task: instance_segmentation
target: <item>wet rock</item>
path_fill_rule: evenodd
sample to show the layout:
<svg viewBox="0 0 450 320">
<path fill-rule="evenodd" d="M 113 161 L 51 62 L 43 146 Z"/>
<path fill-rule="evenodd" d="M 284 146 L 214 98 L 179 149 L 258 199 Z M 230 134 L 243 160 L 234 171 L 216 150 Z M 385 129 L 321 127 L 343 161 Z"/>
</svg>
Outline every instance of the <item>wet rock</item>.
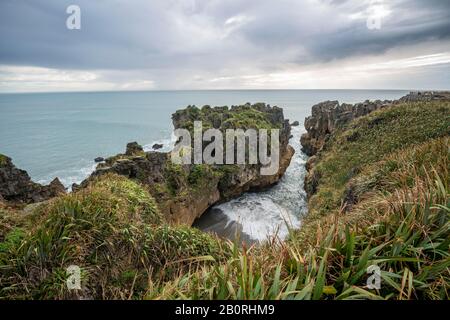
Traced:
<svg viewBox="0 0 450 320">
<path fill-rule="evenodd" d="M 154 145 L 153 143 L 152 149 L 154 150 L 158 150 L 162 148 L 163 148 L 163 144 L 161 144 L 155 143 Z"/>
<path fill-rule="evenodd" d="M 299 126 L 299 121 L 295 121 L 291 123 L 291 126 Z"/>
<path fill-rule="evenodd" d="M 93 160 L 97 163 L 102 162 L 105 160 L 103 157 L 102 157 L 98 157 Z"/>
<path fill-rule="evenodd" d="M 80 185 L 76 183 L 73 183 L 71 186 L 71 191 L 74 192 L 78 191 L 80 189 Z"/>
</svg>

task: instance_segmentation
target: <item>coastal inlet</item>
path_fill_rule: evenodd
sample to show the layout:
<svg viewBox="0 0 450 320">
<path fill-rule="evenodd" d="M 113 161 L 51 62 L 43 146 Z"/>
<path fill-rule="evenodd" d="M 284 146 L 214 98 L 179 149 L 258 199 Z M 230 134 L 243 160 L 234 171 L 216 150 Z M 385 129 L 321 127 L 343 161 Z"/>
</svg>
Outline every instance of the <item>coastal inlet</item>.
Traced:
<svg viewBox="0 0 450 320">
<path fill-rule="evenodd" d="M 193 226 L 207 232 L 215 233 L 220 236 L 233 240 L 237 238 L 246 243 L 260 242 L 274 236 L 284 239 L 288 236 L 290 228 L 299 228 L 301 217 L 307 213 L 307 203 L 306 194 L 303 188 L 303 183 L 306 172 L 305 167 L 307 156 L 301 151 L 300 138 L 301 134 L 305 132 L 303 126 L 297 126 L 291 128 L 292 136 L 289 143 L 296 150 L 291 162 L 284 175 L 277 184 L 263 191 L 246 193 L 235 199 L 212 207 L 194 222 Z"/>
</svg>

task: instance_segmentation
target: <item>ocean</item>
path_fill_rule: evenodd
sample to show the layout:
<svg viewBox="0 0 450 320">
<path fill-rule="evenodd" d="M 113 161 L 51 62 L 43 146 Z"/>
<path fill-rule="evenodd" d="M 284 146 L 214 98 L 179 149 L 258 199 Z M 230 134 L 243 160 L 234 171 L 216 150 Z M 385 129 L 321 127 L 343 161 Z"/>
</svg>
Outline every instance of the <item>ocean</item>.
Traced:
<svg viewBox="0 0 450 320">
<path fill-rule="evenodd" d="M 170 150 L 172 138 L 171 113 L 190 105 L 205 105 L 218 106 L 262 102 L 282 107 L 286 118 L 299 121 L 301 126 L 294 128 L 291 143 L 296 150 L 296 154 L 284 178 L 274 187 L 261 193 L 250 193 L 231 201 L 212 208 L 196 225 L 203 229 L 217 232 L 230 238 L 237 228 L 252 240 L 263 240 L 269 233 L 285 237 L 288 231 L 285 222 L 298 227 L 302 215 L 306 212 L 306 200 L 303 189 L 304 165 L 306 157 L 300 150 L 299 137 L 304 130 L 303 123 L 306 116 L 310 115 L 312 105 L 325 100 L 336 100 L 340 102 L 353 103 L 371 99 L 397 99 L 409 91 L 379 90 L 208 90 L 204 91 L 171 91 L 48 93 L 0 94 L 0 152 L 12 158 L 16 166 L 27 171 L 34 181 L 46 184 L 58 176 L 65 186 L 80 182 L 94 170 L 96 156 L 107 157 L 124 151 L 127 142 L 136 141 L 149 151 L 154 143 L 163 143 L 163 151 Z"/>
</svg>

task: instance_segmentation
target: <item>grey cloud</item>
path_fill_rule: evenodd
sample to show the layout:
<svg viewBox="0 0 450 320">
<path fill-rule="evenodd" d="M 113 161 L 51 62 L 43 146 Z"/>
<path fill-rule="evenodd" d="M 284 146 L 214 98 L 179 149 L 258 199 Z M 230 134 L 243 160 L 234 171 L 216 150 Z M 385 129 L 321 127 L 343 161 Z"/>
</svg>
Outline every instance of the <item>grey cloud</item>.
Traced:
<svg viewBox="0 0 450 320">
<path fill-rule="evenodd" d="M 287 63 L 302 65 L 356 56 L 382 53 L 389 49 L 427 41 L 431 39 L 449 41 L 450 33 L 450 2 L 434 0 L 429 1 L 411 0 L 384 1 L 393 13 L 383 23 L 382 29 L 376 31 L 368 30 L 363 19 L 350 20 L 349 16 L 367 9 L 369 1 L 351 0 L 296 1 L 242 0 L 221 1 L 217 0 L 139 0 L 129 1 L 111 0 L 107 1 L 95 0 L 1 0 L 0 5 L 0 64 L 38 66 L 51 68 L 93 70 L 116 70 L 143 69 L 165 79 L 165 74 L 175 75 L 179 72 L 199 73 L 248 69 L 274 70 Z M 77 32 L 65 29 L 66 7 L 74 2 L 82 8 L 82 29 Z M 228 30 L 226 23 L 231 18 L 237 16 L 246 17 L 242 23 Z"/>
</svg>

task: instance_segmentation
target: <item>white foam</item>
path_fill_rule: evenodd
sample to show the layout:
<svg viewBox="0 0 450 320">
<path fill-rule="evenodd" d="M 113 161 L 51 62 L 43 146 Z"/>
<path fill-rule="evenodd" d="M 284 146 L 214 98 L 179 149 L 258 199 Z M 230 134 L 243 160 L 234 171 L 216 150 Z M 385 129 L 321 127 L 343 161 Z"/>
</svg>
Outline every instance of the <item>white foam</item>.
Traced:
<svg viewBox="0 0 450 320">
<path fill-rule="evenodd" d="M 250 193 L 241 197 L 217 206 L 228 218 L 228 223 L 237 222 L 242 226 L 242 231 L 251 238 L 258 241 L 264 241 L 270 236 L 277 236 L 282 239 L 288 236 L 290 228 L 298 228 L 300 224 L 299 218 L 292 214 L 285 208 L 276 203 L 269 196 L 262 196 L 256 193 Z"/>
<path fill-rule="evenodd" d="M 148 152 L 149 151 L 153 151 L 153 145 L 157 143 L 158 144 L 163 144 L 163 147 L 157 151 L 167 152 L 171 151 L 176 141 L 176 136 L 175 136 L 172 131 L 171 137 L 169 138 L 164 139 L 156 140 L 150 143 L 143 146 L 144 151 Z"/>
<path fill-rule="evenodd" d="M 94 161 L 82 160 L 80 166 L 72 168 L 60 170 L 51 173 L 48 178 L 39 180 L 38 183 L 45 185 L 49 184 L 55 177 L 58 177 L 63 185 L 70 190 L 73 183 L 80 183 L 90 175 L 95 169 L 97 165 Z"/>
<path fill-rule="evenodd" d="M 304 130 L 300 127 L 293 127 L 292 132 L 293 136 L 290 141 L 296 152 L 292 158 L 291 163 L 282 179 L 277 184 L 266 191 L 255 193 L 247 193 L 238 198 L 214 207 L 222 211 L 228 218 L 228 224 L 235 222 L 240 224 L 244 233 L 254 240 L 263 241 L 269 237 L 276 236 L 284 240 L 289 234 L 289 228 L 299 228 L 302 215 L 306 213 L 306 196 L 303 186 L 303 182 L 306 171 L 304 166 L 307 158 L 301 151 L 300 136 Z"/>
</svg>

